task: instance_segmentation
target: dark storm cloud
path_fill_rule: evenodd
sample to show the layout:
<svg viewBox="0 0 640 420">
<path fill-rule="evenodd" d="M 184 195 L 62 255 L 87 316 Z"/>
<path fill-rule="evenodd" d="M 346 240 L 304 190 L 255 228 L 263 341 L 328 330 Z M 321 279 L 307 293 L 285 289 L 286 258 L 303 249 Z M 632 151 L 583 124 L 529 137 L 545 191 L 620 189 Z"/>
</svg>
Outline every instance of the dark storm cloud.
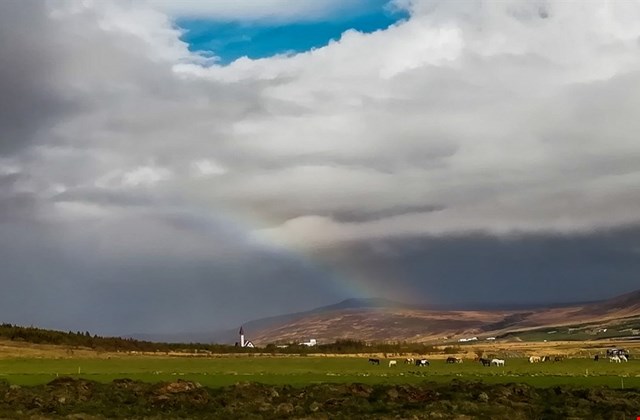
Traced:
<svg viewBox="0 0 640 420">
<path fill-rule="evenodd" d="M 357 273 L 389 297 L 430 305 L 454 307 L 507 306 L 515 304 L 561 303 L 598 300 L 637 289 L 640 270 L 640 226 L 629 227 L 578 234 L 533 234 L 498 237 L 479 234 L 463 234 L 455 237 L 437 238 L 420 237 L 391 239 L 354 244 L 324 255 L 328 262 Z"/>
<path fill-rule="evenodd" d="M 25 193 L 20 193 L 4 196 L 0 196 L 0 223 L 10 223 L 19 220 L 33 220 L 37 207 L 37 198 L 31 194 Z"/>
<path fill-rule="evenodd" d="M 28 145 L 38 131 L 43 129 L 66 112 L 71 111 L 72 105 L 56 87 L 57 73 L 55 54 L 47 45 L 53 30 L 41 2 L 32 0 L 0 2 L 0 78 L 0 154 L 10 153 Z"/>
<path fill-rule="evenodd" d="M 341 209 L 328 208 L 324 209 L 319 206 L 306 206 L 301 202 L 298 209 L 291 206 L 283 206 L 283 203 L 264 201 L 259 201 L 255 202 L 249 201 L 245 204 L 248 207 L 258 207 L 270 226 L 278 225 L 289 220 L 307 216 L 328 218 L 337 222 L 344 223 L 359 223 L 376 221 L 398 216 L 425 213 L 435 212 L 443 210 L 443 206 L 423 204 L 414 205 L 392 206 L 380 209 L 357 208 L 355 205 L 351 208 Z"/>
<path fill-rule="evenodd" d="M 354 222 L 359 222 L 379 220 L 396 216 L 417 213 L 427 213 L 442 210 L 443 206 L 425 205 L 418 205 L 414 206 L 403 206 L 393 207 L 377 211 L 373 210 L 354 210 L 336 211 L 328 215 L 335 220 L 341 222 L 345 222 L 349 223 Z"/>
<path fill-rule="evenodd" d="M 225 259 L 213 258 L 209 261 L 182 257 L 178 254 L 162 258 L 125 252 L 117 256 L 102 251 L 91 236 L 95 227 L 90 224 L 83 226 L 87 234 L 79 239 L 66 238 L 64 226 L 53 229 L 21 222 L 0 225 L 0 246 L 3 258 L 2 285 L 8 291 L 0 296 L 0 318 L 5 322 L 39 325 L 52 328 L 92 331 L 103 334 L 126 334 L 140 332 L 165 332 L 214 331 L 266 315 L 274 315 L 291 310 L 302 310 L 334 301 L 340 297 L 339 292 L 327 274 L 284 253 L 272 252 L 246 245 L 242 247 L 242 253 L 227 255 Z M 108 243 L 106 250 L 127 245 L 128 237 L 107 227 L 108 232 L 99 240 Z M 238 247 L 230 237 L 220 238 L 229 247 Z"/>
</svg>

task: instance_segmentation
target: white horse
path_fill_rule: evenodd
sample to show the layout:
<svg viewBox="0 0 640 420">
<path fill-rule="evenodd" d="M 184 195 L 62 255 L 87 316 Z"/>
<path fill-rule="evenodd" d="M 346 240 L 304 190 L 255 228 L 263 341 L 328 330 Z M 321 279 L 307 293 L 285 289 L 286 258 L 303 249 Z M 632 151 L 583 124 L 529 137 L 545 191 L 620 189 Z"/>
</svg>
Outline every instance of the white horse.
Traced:
<svg viewBox="0 0 640 420">
<path fill-rule="evenodd" d="M 538 356 L 530 356 L 529 359 L 529 363 L 539 363 L 541 360 L 542 359 Z"/>
<path fill-rule="evenodd" d="M 617 356 L 611 356 L 609 359 L 610 362 L 621 363 L 621 359 L 620 357 L 616 355 Z M 626 357 L 625 358 L 626 360 Z"/>
<path fill-rule="evenodd" d="M 628 362 L 628 358 L 625 355 L 622 354 L 618 355 L 618 356 L 621 361 Z"/>
<path fill-rule="evenodd" d="M 491 362 L 492 365 L 501 366 L 505 366 L 505 361 L 502 359 L 493 359 Z"/>
<path fill-rule="evenodd" d="M 397 361 L 395 360 L 390 360 L 389 363 L 389 367 L 396 366 L 397 366 Z"/>
</svg>

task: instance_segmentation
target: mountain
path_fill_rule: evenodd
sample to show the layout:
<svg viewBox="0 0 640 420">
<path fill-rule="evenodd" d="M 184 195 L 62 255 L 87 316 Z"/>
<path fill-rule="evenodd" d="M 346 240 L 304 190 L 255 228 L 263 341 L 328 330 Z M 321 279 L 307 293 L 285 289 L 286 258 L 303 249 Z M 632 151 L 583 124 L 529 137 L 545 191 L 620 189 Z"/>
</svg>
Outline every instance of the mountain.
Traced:
<svg viewBox="0 0 640 420">
<path fill-rule="evenodd" d="M 257 344 L 285 342 L 299 342 L 313 338 L 321 342 L 332 342 L 338 339 L 356 339 L 368 341 L 398 341 L 437 342 L 444 338 L 451 339 L 476 336 L 481 337 L 499 336 L 516 331 L 522 332 L 566 326 L 611 326 L 637 318 L 640 325 L 640 290 L 602 301 L 546 306 L 533 306 L 516 308 L 460 310 L 431 308 L 404 304 L 383 299 L 352 299 L 309 311 L 256 320 L 245 324 L 246 336 Z M 235 339 L 236 330 L 229 332 L 228 338 Z"/>
<path fill-rule="evenodd" d="M 332 342 L 338 339 L 355 339 L 367 341 L 388 341 L 441 342 L 444 337 L 450 340 L 465 337 L 492 337 L 517 332 L 531 331 L 556 327 L 592 324 L 605 327 L 617 324 L 619 320 L 640 319 L 640 290 L 601 301 L 546 305 L 479 306 L 457 309 L 452 307 L 412 305 L 381 298 L 348 299 L 335 304 L 301 312 L 286 314 L 250 321 L 243 325 L 247 339 L 257 344 L 300 342 L 313 338 L 321 342 Z M 232 344 L 238 340 L 238 326 L 226 330 L 173 334 L 132 334 L 133 339 L 164 342 L 191 342 Z"/>
<path fill-rule="evenodd" d="M 321 316 L 338 311 L 349 310 L 363 310 L 363 311 L 376 309 L 405 308 L 410 306 L 382 298 L 351 298 L 335 304 L 321 307 L 306 311 L 281 315 L 250 321 L 244 324 L 245 331 L 269 331 L 280 326 L 293 324 L 315 316 Z M 210 340 L 221 343 L 234 343 L 238 339 L 237 330 L 239 329 L 235 328 L 230 330 L 216 332 L 212 334 Z"/>
</svg>

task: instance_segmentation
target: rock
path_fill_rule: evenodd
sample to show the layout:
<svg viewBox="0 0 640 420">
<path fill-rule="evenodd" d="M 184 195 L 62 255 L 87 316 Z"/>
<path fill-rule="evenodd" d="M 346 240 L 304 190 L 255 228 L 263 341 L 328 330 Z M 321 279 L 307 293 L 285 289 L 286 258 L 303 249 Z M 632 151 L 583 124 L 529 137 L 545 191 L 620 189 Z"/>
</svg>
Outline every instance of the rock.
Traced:
<svg viewBox="0 0 640 420">
<path fill-rule="evenodd" d="M 501 397 L 507 398 L 511 396 L 512 395 L 512 391 L 508 388 L 506 386 L 500 385 L 495 388 L 494 393 L 497 395 Z"/>
<path fill-rule="evenodd" d="M 276 412 L 279 414 L 285 414 L 287 415 L 293 413 L 294 409 L 294 408 L 293 404 L 289 403 L 282 403 L 277 406 Z"/>
<path fill-rule="evenodd" d="M 312 412 L 317 412 L 321 407 L 321 405 L 317 402 L 313 401 L 309 407 L 309 410 Z"/>
<path fill-rule="evenodd" d="M 258 409 L 261 412 L 266 412 L 273 411 L 273 407 L 271 404 L 264 402 L 263 402 L 259 404 Z"/>
<path fill-rule="evenodd" d="M 477 397 L 477 400 L 485 403 L 489 401 L 489 397 L 485 392 L 481 392 Z"/>
<path fill-rule="evenodd" d="M 399 395 L 398 391 L 394 388 L 392 388 L 387 391 L 387 395 L 392 399 L 397 399 Z"/>
<path fill-rule="evenodd" d="M 116 387 L 126 389 L 136 385 L 136 381 L 126 378 L 122 378 L 120 379 L 115 379 L 112 381 L 113 383 Z"/>
<path fill-rule="evenodd" d="M 191 391 L 203 387 L 198 383 L 189 381 L 181 380 L 177 380 L 179 381 L 169 383 L 160 388 L 159 391 L 161 393 L 170 393 L 172 394 L 177 393 L 181 393 Z"/>
<path fill-rule="evenodd" d="M 373 388 L 369 386 L 361 384 L 352 384 L 349 388 L 349 393 L 350 391 L 351 395 L 360 397 L 367 398 L 370 396 L 373 391 Z"/>
</svg>

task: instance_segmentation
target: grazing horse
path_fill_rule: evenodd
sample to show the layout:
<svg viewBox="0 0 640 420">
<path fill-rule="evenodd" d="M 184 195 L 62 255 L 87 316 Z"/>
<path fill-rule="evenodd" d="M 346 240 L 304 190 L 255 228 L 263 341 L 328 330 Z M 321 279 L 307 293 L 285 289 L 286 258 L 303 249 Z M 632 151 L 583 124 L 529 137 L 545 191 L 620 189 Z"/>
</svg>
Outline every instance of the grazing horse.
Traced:
<svg viewBox="0 0 640 420">
<path fill-rule="evenodd" d="M 497 366 L 505 366 L 505 361 L 502 359 L 493 359 L 491 362 L 491 364 L 495 364 Z"/>
<path fill-rule="evenodd" d="M 555 362 L 559 362 L 563 361 L 564 357 L 562 356 L 555 356 L 553 360 Z"/>
<path fill-rule="evenodd" d="M 599 355 L 595 355 L 593 360 L 596 362 L 600 361 L 599 360 Z"/>
<path fill-rule="evenodd" d="M 541 362 L 541 358 L 538 356 L 530 356 L 529 359 L 529 363 L 537 363 Z"/>
<path fill-rule="evenodd" d="M 621 363 L 621 358 L 618 356 L 617 355 L 609 357 L 609 360 L 610 362 Z"/>
<path fill-rule="evenodd" d="M 430 362 L 426 359 L 416 359 L 415 362 L 415 366 L 422 367 L 431 365 L 430 364 Z"/>
<path fill-rule="evenodd" d="M 412 358 L 406 358 L 404 362 L 404 363 L 409 365 L 414 363 L 415 360 Z"/>
<path fill-rule="evenodd" d="M 546 362 L 551 361 L 551 357 L 549 356 L 542 356 L 541 360 L 542 362 Z"/>
<path fill-rule="evenodd" d="M 627 350 L 625 349 L 619 348 L 621 349 L 616 348 L 606 349 L 606 355 L 610 357 L 612 356 L 616 356 L 625 355 L 628 359 L 629 355 L 629 354 Z"/>
<path fill-rule="evenodd" d="M 621 354 L 618 356 L 621 361 L 628 362 L 628 358 L 623 354 Z"/>
<path fill-rule="evenodd" d="M 369 358 L 368 361 L 370 364 L 379 365 L 380 363 L 380 359 L 374 358 Z"/>
<path fill-rule="evenodd" d="M 480 357 L 479 362 L 483 364 L 482 365 L 486 367 L 491 365 L 491 360 L 485 358 L 481 358 Z"/>
<path fill-rule="evenodd" d="M 396 366 L 397 366 L 397 361 L 395 360 L 390 360 L 389 363 L 389 367 Z"/>
<path fill-rule="evenodd" d="M 446 359 L 446 363 L 462 363 L 462 359 L 460 358 L 453 357 L 449 357 Z"/>
</svg>

